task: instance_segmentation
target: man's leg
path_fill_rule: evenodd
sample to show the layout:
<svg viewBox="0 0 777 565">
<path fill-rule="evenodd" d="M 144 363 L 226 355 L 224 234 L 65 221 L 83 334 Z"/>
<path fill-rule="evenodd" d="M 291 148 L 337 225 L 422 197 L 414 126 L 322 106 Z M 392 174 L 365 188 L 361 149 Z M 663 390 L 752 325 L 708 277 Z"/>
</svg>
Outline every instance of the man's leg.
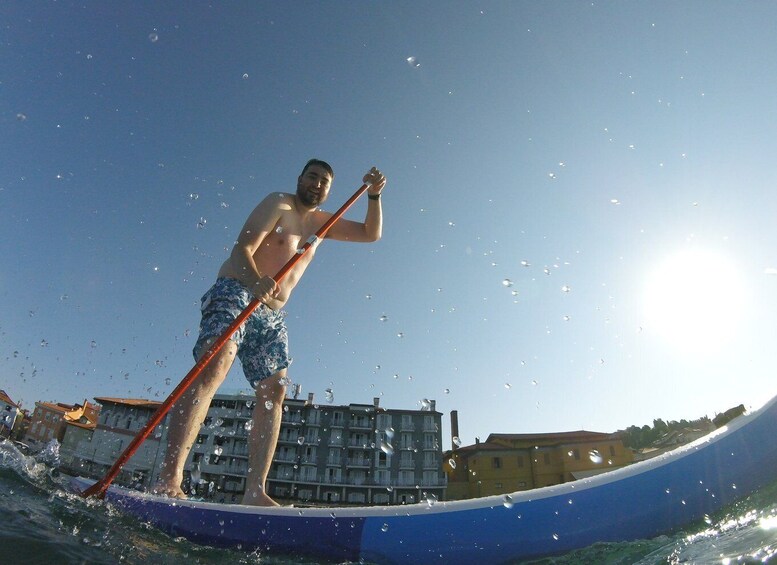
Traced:
<svg viewBox="0 0 777 565">
<path fill-rule="evenodd" d="M 179 498 L 185 498 L 185 494 L 181 488 L 184 467 L 187 457 L 204 421 L 212 399 L 233 364 L 238 346 L 230 339 L 226 344 L 173 406 L 169 414 L 167 445 L 164 462 L 161 467 L 159 481 L 153 492 Z"/>
<path fill-rule="evenodd" d="M 279 505 L 265 492 L 265 483 L 275 450 L 279 434 L 286 386 L 280 382 L 285 380 L 286 368 L 257 384 L 256 390 L 257 401 L 253 411 L 253 425 L 248 434 L 249 451 L 248 468 L 245 493 L 242 501 L 243 505 L 271 506 Z"/>
</svg>

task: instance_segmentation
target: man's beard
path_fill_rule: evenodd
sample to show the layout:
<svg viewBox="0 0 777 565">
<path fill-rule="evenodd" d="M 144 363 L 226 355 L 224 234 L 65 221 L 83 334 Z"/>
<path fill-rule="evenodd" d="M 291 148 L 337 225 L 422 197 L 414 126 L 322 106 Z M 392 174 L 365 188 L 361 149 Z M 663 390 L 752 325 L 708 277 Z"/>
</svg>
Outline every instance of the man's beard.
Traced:
<svg viewBox="0 0 777 565">
<path fill-rule="evenodd" d="M 297 191 L 297 195 L 301 203 L 307 207 L 313 208 L 318 206 L 322 201 L 322 193 L 320 192 L 317 194 L 312 191 L 301 186 L 301 185 L 298 181 Z"/>
</svg>

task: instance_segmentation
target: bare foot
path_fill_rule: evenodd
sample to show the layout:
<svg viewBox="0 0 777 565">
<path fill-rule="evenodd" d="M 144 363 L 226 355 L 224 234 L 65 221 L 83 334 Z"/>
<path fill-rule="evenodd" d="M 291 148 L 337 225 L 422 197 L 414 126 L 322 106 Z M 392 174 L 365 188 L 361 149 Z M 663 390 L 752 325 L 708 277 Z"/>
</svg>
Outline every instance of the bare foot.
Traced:
<svg viewBox="0 0 777 565">
<path fill-rule="evenodd" d="M 188 497 L 180 487 L 172 487 L 167 485 L 159 484 L 152 489 L 152 493 L 156 495 L 166 496 L 171 498 L 182 499 L 187 499 Z"/>
<path fill-rule="evenodd" d="M 242 500 L 242 505 L 261 506 L 281 506 L 271 498 L 262 490 L 259 491 L 246 491 Z"/>
</svg>

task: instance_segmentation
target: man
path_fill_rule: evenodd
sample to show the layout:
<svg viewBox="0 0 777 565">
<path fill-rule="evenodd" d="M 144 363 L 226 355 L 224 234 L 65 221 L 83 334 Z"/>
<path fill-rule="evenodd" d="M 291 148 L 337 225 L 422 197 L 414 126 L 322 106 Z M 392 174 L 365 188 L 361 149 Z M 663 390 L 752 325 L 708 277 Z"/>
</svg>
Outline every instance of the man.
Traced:
<svg viewBox="0 0 777 565">
<path fill-rule="evenodd" d="M 262 303 L 213 359 L 171 409 L 166 457 L 155 492 L 178 498 L 186 497 L 181 487 L 185 462 L 215 393 L 238 355 L 246 377 L 256 391 L 256 402 L 253 411 L 253 425 L 248 433 L 249 461 L 243 505 L 278 505 L 263 489 L 278 438 L 287 381 L 286 374 L 290 361 L 283 307 L 314 255 L 316 246 L 311 246 L 278 285 L 272 278 L 304 244 L 332 215 L 317 209 L 327 198 L 335 174 L 326 162 L 312 159 L 305 166 L 297 181 L 296 194 L 276 193 L 268 195 L 250 214 L 229 257 L 221 266 L 216 283 L 202 298 L 202 319 L 199 338 L 194 349 L 195 358 L 199 359 L 227 328 L 255 296 Z M 329 230 L 326 237 L 342 241 L 373 242 L 381 238 L 382 230 L 382 213 L 380 197 L 387 178 L 373 166 L 363 178 L 369 184 L 367 213 L 363 223 L 340 219 Z"/>
</svg>

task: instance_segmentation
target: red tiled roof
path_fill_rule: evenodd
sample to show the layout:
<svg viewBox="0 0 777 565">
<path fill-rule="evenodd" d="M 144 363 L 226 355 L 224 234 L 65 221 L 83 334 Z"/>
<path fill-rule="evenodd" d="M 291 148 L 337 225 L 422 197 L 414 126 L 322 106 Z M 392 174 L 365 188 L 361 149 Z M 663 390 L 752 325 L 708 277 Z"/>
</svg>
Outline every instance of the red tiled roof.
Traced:
<svg viewBox="0 0 777 565">
<path fill-rule="evenodd" d="M 11 399 L 8 395 L 4 390 L 0 390 L 0 401 L 5 402 L 3 403 L 9 404 L 17 408 L 21 407 L 20 406 L 11 400 Z"/>
<path fill-rule="evenodd" d="M 157 408 L 162 404 L 161 402 L 143 399 L 120 398 L 108 397 L 95 397 L 94 400 L 101 404 L 109 403 L 114 404 L 131 406 L 132 407 Z"/>
</svg>

